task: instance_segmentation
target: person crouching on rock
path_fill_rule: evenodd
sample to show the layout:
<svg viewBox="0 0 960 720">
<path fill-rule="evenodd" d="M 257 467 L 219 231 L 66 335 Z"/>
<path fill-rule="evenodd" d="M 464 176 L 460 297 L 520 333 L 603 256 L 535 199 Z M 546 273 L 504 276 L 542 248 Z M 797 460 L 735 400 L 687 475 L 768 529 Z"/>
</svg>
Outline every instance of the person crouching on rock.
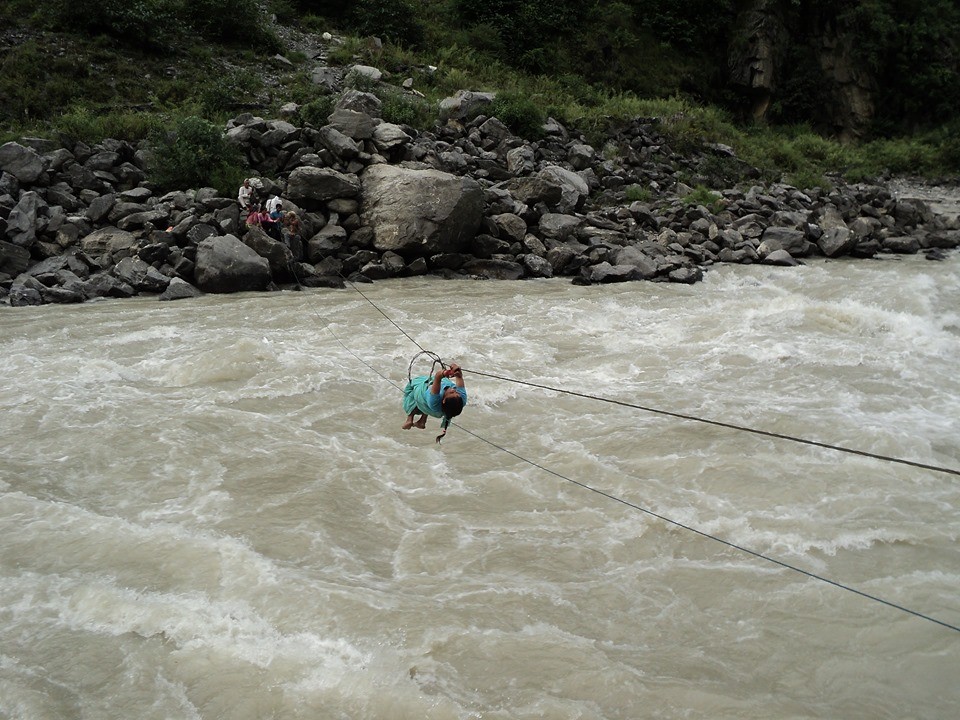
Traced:
<svg viewBox="0 0 960 720">
<path fill-rule="evenodd" d="M 248 227 L 256 226 L 260 226 L 262 216 L 259 204 L 255 202 L 252 202 L 249 207 L 249 211 L 247 216 L 245 222 Z"/>
<path fill-rule="evenodd" d="M 460 414 L 467 401 L 467 395 L 460 366 L 453 362 L 449 368 L 430 376 L 419 376 L 410 380 L 404 389 L 403 408 L 408 417 L 401 428 L 405 430 L 413 428 L 425 429 L 427 415 L 441 419 L 441 433 L 435 438 L 438 444 L 444 436 L 452 418 Z"/>
</svg>

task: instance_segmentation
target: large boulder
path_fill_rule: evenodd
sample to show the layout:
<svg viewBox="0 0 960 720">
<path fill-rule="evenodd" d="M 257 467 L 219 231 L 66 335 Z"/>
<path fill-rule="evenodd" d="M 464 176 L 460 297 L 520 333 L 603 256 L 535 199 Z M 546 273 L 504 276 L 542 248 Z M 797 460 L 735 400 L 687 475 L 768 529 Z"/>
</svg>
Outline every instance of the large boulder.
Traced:
<svg viewBox="0 0 960 720">
<path fill-rule="evenodd" d="M 325 148 L 335 155 L 338 159 L 349 160 L 356 157 L 359 153 L 361 149 L 356 140 L 346 135 L 333 126 L 328 125 L 319 129 L 318 134 L 319 139 Z"/>
<path fill-rule="evenodd" d="M 169 286 L 170 279 L 139 258 L 128 257 L 120 260 L 112 270 L 113 275 L 139 292 L 161 293 Z"/>
<path fill-rule="evenodd" d="M 575 172 L 556 165 L 544 167 L 538 175 L 548 183 L 557 186 L 561 192 L 561 200 L 557 207 L 561 212 L 569 212 L 579 210 L 589 194 L 589 187 L 586 181 Z"/>
<path fill-rule="evenodd" d="M 828 257 L 836 257 L 846 255 L 852 252 L 858 243 L 860 238 L 848 228 L 844 226 L 837 226 L 825 230 L 821 236 L 817 239 L 817 243 L 822 253 Z"/>
<path fill-rule="evenodd" d="M 346 108 L 341 108 L 335 110 L 328 118 L 329 125 L 348 137 L 357 140 L 363 140 L 371 138 L 376 127 L 380 121 L 363 112 Z"/>
<path fill-rule="evenodd" d="M 439 106 L 441 116 L 461 121 L 468 120 L 481 113 L 492 104 L 496 96 L 492 93 L 470 91 L 466 90 L 460 90 L 454 96 L 443 99 Z"/>
<path fill-rule="evenodd" d="M 105 254 L 111 256 L 135 245 L 136 239 L 131 233 L 114 227 L 105 227 L 92 232 L 81 240 L 81 248 L 86 254 L 92 257 L 98 257 Z"/>
<path fill-rule="evenodd" d="M 331 168 L 323 168 L 308 166 L 302 166 L 293 170 L 288 179 L 286 196 L 299 205 L 309 210 L 318 210 L 327 201 L 337 198 L 356 197 L 360 192 L 361 187 L 359 178 L 355 175 L 342 173 Z"/>
<path fill-rule="evenodd" d="M 763 233 L 761 238 L 762 242 L 758 251 L 759 255 L 763 257 L 777 250 L 785 250 L 795 257 L 808 255 L 810 244 L 802 230 L 786 227 L 768 227 Z"/>
<path fill-rule="evenodd" d="M 248 229 L 243 239 L 244 244 L 254 250 L 259 256 L 264 258 L 268 261 L 272 277 L 276 279 L 285 281 L 293 278 L 291 270 L 294 260 L 292 250 L 284 243 L 278 241 L 271 237 L 260 227 L 254 226 Z"/>
<path fill-rule="evenodd" d="M 30 191 L 22 194 L 20 199 L 7 218 L 7 235 L 13 243 L 22 247 L 30 247 L 37 241 L 37 227 L 38 211 L 45 204 L 36 192 Z"/>
<path fill-rule="evenodd" d="M 29 184 L 35 183 L 46 169 L 46 162 L 33 148 L 25 147 L 15 142 L 8 142 L 0 146 L 0 170 L 14 176 L 20 183 Z"/>
<path fill-rule="evenodd" d="M 651 279 L 658 274 L 658 265 L 656 261 L 645 253 L 639 248 L 635 246 L 627 246 L 616 251 L 614 255 L 616 263 L 615 268 L 630 266 L 636 268 L 638 276 L 643 279 Z"/>
<path fill-rule="evenodd" d="M 382 123 L 375 128 L 372 139 L 378 150 L 382 152 L 388 152 L 399 146 L 409 143 L 412 139 L 400 126 L 390 123 Z"/>
<path fill-rule="evenodd" d="M 518 280 L 524 276 L 524 269 L 522 265 L 512 261 L 495 259 L 473 259 L 463 264 L 460 269 L 461 273 L 487 279 L 500 280 Z"/>
<path fill-rule="evenodd" d="M 192 298 L 200 296 L 203 293 L 189 283 L 179 278 L 172 278 L 166 289 L 160 294 L 158 299 L 162 301 L 169 301 Z"/>
<path fill-rule="evenodd" d="M 226 293 L 265 289 L 271 279 L 269 262 L 233 235 L 208 237 L 198 244 L 196 255 L 195 278 L 197 287 L 206 292 L 217 293 Z"/>
<path fill-rule="evenodd" d="M 374 248 L 383 251 L 393 251 L 406 257 L 461 252 L 467 247 L 481 224 L 485 198 L 480 186 L 473 178 L 456 176 L 436 170 L 413 169 L 386 165 L 376 165 L 367 169 L 362 178 L 362 219 L 374 232 Z"/>
<path fill-rule="evenodd" d="M 5 274 L 14 277 L 25 271 L 30 264 L 31 258 L 29 250 L 23 247 L 1 240 L 0 241 L 0 274 Z"/>
</svg>

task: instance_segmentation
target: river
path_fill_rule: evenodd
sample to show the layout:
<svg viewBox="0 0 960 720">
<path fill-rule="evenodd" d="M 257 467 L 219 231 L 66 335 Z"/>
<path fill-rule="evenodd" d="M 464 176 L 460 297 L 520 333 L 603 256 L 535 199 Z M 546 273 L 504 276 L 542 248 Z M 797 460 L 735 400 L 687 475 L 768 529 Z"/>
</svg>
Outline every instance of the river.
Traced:
<svg viewBox="0 0 960 720">
<path fill-rule="evenodd" d="M 0 310 L 0 717 L 36 719 L 524 719 L 747 718 L 954 718 L 960 703 L 960 483 L 955 475 L 750 434 L 483 376 L 475 371 L 949 468 L 960 468 L 960 254 L 941 263 L 910 257 L 851 262 L 814 260 L 802 267 L 717 266 L 696 286 L 641 283 L 578 288 L 565 280 L 461 282 L 424 278 L 380 282 L 354 289 L 215 296 L 166 304 L 149 299 Z M 401 431 L 400 391 L 416 344 L 464 365 L 469 404 L 440 446 L 436 429 Z M 791 565 L 804 574 L 723 544 L 721 540 Z"/>
</svg>

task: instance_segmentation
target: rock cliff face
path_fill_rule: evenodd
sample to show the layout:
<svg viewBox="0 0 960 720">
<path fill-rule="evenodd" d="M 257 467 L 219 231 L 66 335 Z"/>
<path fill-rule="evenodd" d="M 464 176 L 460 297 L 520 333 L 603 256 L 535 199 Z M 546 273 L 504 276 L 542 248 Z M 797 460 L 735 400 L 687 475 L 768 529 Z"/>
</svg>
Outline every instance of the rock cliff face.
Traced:
<svg viewBox="0 0 960 720">
<path fill-rule="evenodd" d="M 874 106 L 873 97 L 874 81 L 866 71 L 860 67 L 854 56 L 853 39 L 834 27 L 826 27 L 817 39 L 819 43 L 815 49 L 825 79 L 831 88 L 834 132 L 841 141 L 848 142 L 860 139 L 865 135 L 874 116 Z"/>
<path fill-rule="evenodd" d="M 856 58 L 853 38 L 847 29 L 825 14 L 807 13 L 800 19 L 792 15 L 792 3 L 782 0 L 747 0 L 740 11 L 728 55 L 728 71 L 730 84 L 744 95 L 749 115 L 760 122 L 764 119 L 789 68 L 785 68 L 787 44 L 803 45 L 816 60 L 828 102 L 824 108 L 835 135 L 842 141 L 852 141 L 863 137 L 874 115 L 874 80 Z"/>
<path fill-rule="evenodd" d="M 782 46 L 782 37 L 786 32 L 777 2 L 769 0 L 751 0 L 738 16 L 737 33 L 731 41 L 728 61 L 729 82 L 747 97 L 750 115 L 755 121 L 763 120 L 776 90 L 781 62 L 778 53 Z"/>
</svg>

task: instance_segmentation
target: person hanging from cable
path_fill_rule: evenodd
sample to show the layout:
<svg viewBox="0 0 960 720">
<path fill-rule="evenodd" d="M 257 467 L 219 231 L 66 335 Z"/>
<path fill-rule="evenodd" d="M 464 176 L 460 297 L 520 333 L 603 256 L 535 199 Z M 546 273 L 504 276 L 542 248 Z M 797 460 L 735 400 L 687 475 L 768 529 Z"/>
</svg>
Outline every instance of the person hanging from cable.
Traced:
<svg viewBox="0 0 960 720">
<path fill-rule="evenodd" d="M 405 430 L 413 428 L 425 429 L 427 415 L 441 419 L 441 433 L 435 438 L 438 444 L 444 436 L 452 418 L 460 414 L 467 401 L 467 395 L 460 366 L 453 362 L 449 367 L 426 376 L 418 376 L 410 379 L 404 389 L 403 408 L 408 417 L 401 428 Z"/>
</svg>

